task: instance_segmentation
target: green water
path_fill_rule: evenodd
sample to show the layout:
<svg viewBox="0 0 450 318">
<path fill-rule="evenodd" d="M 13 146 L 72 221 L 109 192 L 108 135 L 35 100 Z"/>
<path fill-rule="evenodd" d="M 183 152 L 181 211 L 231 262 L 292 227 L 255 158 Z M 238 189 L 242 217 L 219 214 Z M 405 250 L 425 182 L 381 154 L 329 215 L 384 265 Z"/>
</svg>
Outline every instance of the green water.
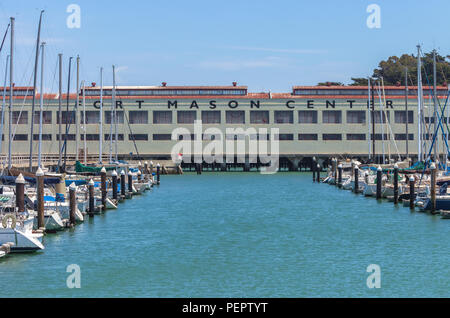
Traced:
<svg viewBox="0 0 450 318">
<path fill-rule="evenodd" d="M 310 174 L 284 173 L 273 175 L 261 175 L 257 173 L 204 173 L 203 175 L 163 176 L 161 186 L 120 205 L 119 209 L 91 219 L 71 230 L 45 237 L 46 251 L 32 255 L 10 255 L 0 261 L 1 296 L 22 297 L 450 297 L 450 285 L 450 220 L 417 212 L 385 202 L 380 203 L 324 184 L 312 184 Z M 77 263 L 81 269 L 81 289 L 69 289 L 66 285 L 66 266 Z M 381 289 L 370 289 L 365 285 L 368 274 L 365 270 L 369 264 L 378 264 L 381 269 Z"/>
</svg>

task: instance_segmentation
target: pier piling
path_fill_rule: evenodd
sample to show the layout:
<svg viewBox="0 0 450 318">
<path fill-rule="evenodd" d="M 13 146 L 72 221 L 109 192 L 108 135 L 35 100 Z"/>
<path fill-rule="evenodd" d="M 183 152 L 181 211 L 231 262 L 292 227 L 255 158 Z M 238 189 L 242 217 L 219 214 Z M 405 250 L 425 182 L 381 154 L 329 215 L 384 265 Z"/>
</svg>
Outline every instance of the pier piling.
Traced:
<svg viewBox="0 0 450 318">
<path fill-rule="evenodd" d="M 24 212 L 25 210 L 24 200 L 24 196 L 25 180 L 22 174 L 19 174 L 15 181 L 16 185 L 16 207 L 18 208 L 18 212 Z"/>
<path fill-rule="evenodd" d="M 112 173 L 112 196 L 115 201 L 117 201 L 117 183 L 118 175 L 116 170 L 115 169 Z"/>
<path fill-rule="evenodd" d="M 148 162 L 146 160 L 144 163 L 144 175 L 147 174 L 149 174 Z"/>
<path fill-rule="evenodd" d="M 312 162 L 311 166 L 312 174 L 313 184 L 316 180 L 316 174 L 315 176 L 316 168 L 316 160 L 314 156 L 312 159 Z"/>
<path fill-rule="evenodd" d="M 437 172 L 435 163 L 433 163 L 430 165 L 431 175 L 431 192 L 430 196 L 431 200 L 431 213 L 435 213 L 436 209 L 436 174 Z"/>
<path fill-rule="evenodd" d="M 394 192 L 394 204 L 397 205 L 398 203 L 398 173 L 399 169 L 397 163 L 394 166 L 394 173 L 393 178 L 394 178 L 393 182 Z"/>
<path fill-rule="evenodd" d="M 142 177 L 142 174 L 140 170 L 137 172 L 137 180 L 140 181 L 141 181 Z"/>
<path fill-rule="evenodd" d="M 381 199 L 382 193 L 382 170 L 381 166 L 378 166 L 377 170 L 377 174 L 376 191 L 376 200 Z"/>
<path fill-rule="evenodd" d="M 317 183 L 320 183 L 320 171 L 321 169 L 320 164 L 317 164 Z"/>
<path fill-rule="evenodd" d="M 121 183 L 121 194 L 123 200 L 125 197 L 126 192 L 125 189 L 126 189 L 125 186 L 125 173 L 122 169 L 121 173 L 121 177 L 120 175 L 121 181 L 120 179 Z"/>
<path fill-rule="evenodd" d="M 354 170 L 354 193 L 357 194 L 359 193 L 359 169 L 358 165 L 355 165 Z"/>
<path fill-rule="evenodd" d="M 38 229 L 41 230 L 45 230 L 44 208 L 44 173 L 40 167 L 39 167 L 37 171 L 36 170 L 37 188 L 37 199 L 38 225 Z"/>
<path fill-rule="evenodd" d="M 131 171 L 128 171 L 128 191 L 131 195 L 133 192 L 133 186 L 132 175 Z"/>
<path fill-rule="evenodd" d="M 89 196 L 89 216 L 93 216 L 95 211 L 95 199 L 94 186 L 94 182 L 91 178 L 88 184 Z"/>
<path fill-rule="evenodd" d="M 157 173 L 156 171 L 157 179 L 157 185 L 161 184 L 160 183 L 160 164 L 158 163 L 156 167 L 157 167 Z"/>
<path fill-rule="evenodd" d="M 102 206 L 102 210 L 105 211 L 106 209 L 106 199 L 107 195 L 106 176 L 106 169 L 103 167 L 102 166 L 101 173 L 101 194 Z"/>
<path fill-rule="evenodd" d="M 70 209 L 69 210 L 70 214 L 69 219 L 69 226 L 73 226 L 76 224 L 76 220 L 75 216 L 77 207 L 76 194 L 76 186 L 74 182 L 69 186 L 69 205 Z"/>
<path fill-rule="evenodd" d="M 409 180 L 410 192 L 410 209 L 413 210 L 414 210 L 415 203 L 414 205 L 415 198 L 415 180 L 414 176 L 411 176 Z"/>
<path fill-rule="evenodd" d="M 339 164 L 338 169 L 338 180 L 337 184 L 339 188 L 342 188 L 342 176 L 343 168 L 342 164 Z"/>
</svg>

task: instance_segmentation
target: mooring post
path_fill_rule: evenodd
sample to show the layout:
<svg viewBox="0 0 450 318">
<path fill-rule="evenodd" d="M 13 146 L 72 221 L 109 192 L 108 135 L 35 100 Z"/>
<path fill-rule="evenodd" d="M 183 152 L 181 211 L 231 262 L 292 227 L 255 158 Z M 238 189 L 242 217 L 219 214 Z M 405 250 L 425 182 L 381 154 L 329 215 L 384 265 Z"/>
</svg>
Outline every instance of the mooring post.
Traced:
<svg viewBox="0 0 450 318">
<path fill-rule="evenodd" d="M 343 168 L 342 164 L 339 164 L 338 167 L 338 180 L 337 184 L 340 189 L 342 186 L 342 176 Z"/>
<path fill-rule="evenodd" d="M 415 205 L 414 203 L 415 201 L 415 188 L 414 190 L 415 184 L 415 180 L 414 176 L 411 176 L 409 180 L 410 192 L 410 209 L 413 210 Z"/>
<path fill-rule="evenodd" d="M 157 177 L 157 185 L 161 184 L 160 183 L 160 164 L 158 163 L 156 167 L 157 167 L 157 173 L 156 171 Z"/>
<path fill-rule="evenodd" d="M 16 207 L 18 208 L 18 212 L 23 212 L 25 211 L 24 198 L 24 194 L 25 180 L 22 174 L 19 174 L 15 181 L 16 185 Z"/>
<path fill-rule="evenodd" d="M 359 193 L 359 166 L 357 165 L 355 165 L 354 170 L 354 193 L 357 194 Z"/>
<path fill-rule="evenodd" d="M 437 171 L 435 163 L 430 164 L 431 176 L 431 213 L 434 213 L 436 209 L 436 177 Z"/>
<path fill-rule="evenodd" d="M 121 183 L 121 194 L 122 198 L 125 198 L 126 192 L 125 178 L 125 174 L 124 170 L 121 170 L 121 177 L 120 175 L 121 181 L 120 179 Z"/>
<path fill-rule="evenodd" d="M 393 176 L 394 180 L 393 179 L 394 193 L 394 204 L 398 204 L 398 184 L 399 168 L 397 162 L 394 166 L 394 172 Z"/>
<path fill-rule="evenodd" d="M 317 164 L 317 183 L 320 183 L 320 171 L 321 169 L 320 164 Z"/>
<path fill-rule="evenodd" d="M 153 161 L 150 161 L 150 175 L 153 176 L 153 168 L 154 164 Z"/>
<path fill-rule="evenodd" d="M 76 220 L 75 216 L 77 207 L 76 194 L 76 190 L 77 188 L 74 182 L 69 186 L 69 213 L 70 211 L 69 224 L 70 226 L 74 226 L 76 224 Z"/>
<path fill-rule="evenodd" d="M 353 159 L 351 161 L 351 179 L 349 180 L 353 180 L 354 175 L 355 163 Z"/>
<path fill-rule="evenodd" d="M 117 201 L 117 193 L 118 185 L 117 183 L 118 175 L 116 170 L 115 169 L 112 173 L 112 198 Z"/>
<path fill-rule="evenodd" d="M 41 230 L 45 230 L 44 208 L 44 173 L 40 167 L 39 167 L 36 172 L 37 186 L 37 199 L 38 225 L 38 229 Z"/>
<path fill-rule="evenodd" d="M 336 186 L 337 184 L 337 162 L 335 158 L 332 158 L 332 175 L 334 179 L 335 183 Z"/>
<path fill-rule="evenodd" d="M 376 191 L 376 199 L 381 199 L 382 193 L 382 170 L 381 166 L 378 166 L 377 170 L 377 174 Z"/>
<path fill-rule="evenodd" d="M 93 179 L 90 179 L 89 184 L 88 182 L 89 198 L 89 216 L 93 216 L 95 211 L 95 188 L 94 190 L 95 185 Z"/>
<path fill-rule="evenodd" d="M 133 184 L 132 177 L 132 173 L 129 169 L 128 174 L 128 191 L 131 195 L 133 192 Z"/>
<path fill-rule="evenodd" d="M 313 184 L 316 180 L 316 176 L 315 174 L 316 168 L 316 158 L 314 157 L 313 156 L 312 161 L 311 167 L 312 173 Z"/>
<path fill-rule="evenodd" d="M 101 172 L 101 194 L 102 206 L 102 210 L 105 211 L 106 209 L 106 199 L 107 195 L 106 176 L 106 171 L 105 167 L 102 167 Z"/>
<path fill-rule="evenodd" d="M 140 170 L 137 172 L 137 180 L 140 181 L 141 181 L 142 177 L 142 174 Z"/>
</svg>

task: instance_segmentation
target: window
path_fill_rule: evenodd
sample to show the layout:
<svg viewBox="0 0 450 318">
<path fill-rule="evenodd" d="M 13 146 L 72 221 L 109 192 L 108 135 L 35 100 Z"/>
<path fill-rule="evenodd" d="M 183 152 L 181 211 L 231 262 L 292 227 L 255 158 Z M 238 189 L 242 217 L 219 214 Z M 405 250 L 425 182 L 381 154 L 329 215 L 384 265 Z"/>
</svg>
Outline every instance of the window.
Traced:
<svg viewBox="0 0 450 318">
<path fill-rule="evenodd" d="M 388 140 L 390 139 L 390 135 L 388 134 L 375 134 L 375 140 Z M 373 140 L 373 136 L 371 133 L 371 140 Z"/>
<path fill-rule="evenodd" d="M 196 135 L 194 134 L 182 134 L 178 135 L 178 140 L 195 140 Z"/>
<path fill-rule="evenodd" d="M 323 140 L 334 140 L 334 141 L 338 140 L 342 140 L 342 135 L 340 134 L 323 134 L 322 137 Z"/>
<path fill-rule="evenodd" d="M 298 111 L 298 122 L 302 124 L 317 124 L 318 120 L 317 119 L 317 111 Z"/>
<path fill-rule="evenodd" d="M 202 114 L 202 123 L 205 124 L 220 124 L 221 122 L 221 116 L 220 111 L 202 111 L 201 116 Z"/>
<path fill-rule="evenodd" d="M 434 124 L 434 117 L 425 117 L 425 122 L 428 124 Z"/>
<path fill-rule="evenodd" d="M 194 124 L 194 122 L 196 119 L 196 111 L 178 111 L 177 114 L 177 123 L 180 124 Z"/>
<path fill-rule="evenodd" d="M 365 111 L 347 111 L 347 123 L 352 124 L 364 124 L 366 121 L 366 115 Z"/>
<path fill-rule="evenodd" d="M 99 139 L 99 134 L 86 134 L 86 141 L 98 141 Z M 81 140 L 84 140 L 84 134 L 79 135 L 81 136 Z"/>
<path fill-rule="evenodd" d="M 12 123 L 13 125 L 18 124 L 28 124 L 28 111 L 13 111 L 12 114 Z"/>
<path fill-rule="evenodd" d="M 381 119 L 380 121 L 381 116 L 379 111 L 375 111 L 374 115 L 373 113 L 374 122 L 377 124 L 381 123 Z M 387 111 L 385 112 L 387 113 L 383 112 L 383 123 L 386 123 L 386 116 L 389 122 L 389 111 Z"/>
<path fill-rule="evenodd" d="M 100 112 L 98 111 L 86 111 L 86 124 L 99 124 L 100 122 Z M 83 124 L 84 124 L 84 114 L 82 110 L 80 113 L 80 123 Z"/>
<path fill-rule="evenodd" d="M 129 134 L 129 140 L 134 141 L 132 140 L 139 141 L 147 141 L 148 139 L 148 135 L 146 134 Z"/>
<path fill-rule="evenodd" d="M 45 124 L 52 124 L 52 112 L 50 111 L 43 111 L 42 114 L 42 123 Z M 34 118 L 33 120 L 34 124 L 39 124 L 40 122 L 40 111 L 35 111 L 34 114 Z"/>
<path fill-rule="evenodd" d="M 118 134 L 117 137 L 118 141 L 123 141 L 124 139 L 124 135 L 122 134 Z M 105 140 L 109 141 L 110 139 L 110 138 L 109 134 L 105 134 L 104 137 Z M 114 141 L 116 136 L 114 135 L 116 134 L 112 134 L 112 140 Z"/>
<path fill-rule="evenodd" d="M 406 141 L 406 134 L 395 134 L 395 140 L 402 141 Z M 408 134 L 408 140 L 414 140 L 414 134 Z"/>
<path fill-rule="evenodd" d="M 395 111 L 394 114 L 394 120 L 396 124 L 405 124 L 406 122 L 406 111 Z M 413 124 L 414 122 L 413 115 L 413 111 L 408 111 L 408 122 L 409 124 Z"/>
<path fill-rule="evenodd" d="M 129 123 L 132 124 L 148 124 L 148 112 L 146 111 L 129 111 Z"/>
<path fill-rule="evenodd" d="M 243 111 L 226 111 L 226 123 L 229 124 L 245 124 L 245 112 Z"/>
<path fill-rule="evenodd" d="M 171 134 L 153 134 L 153 140 L 171 140 Z"/>
<path fill-rule="evenodd" d="M 257 133 L 259 134 L 254 135 L 256 134 L 252 134 L 248 137 L 250 137 L 250 140 L 257 140 L 266 141 L 270 140 L 270 134 L 261 134 Z"/>
<path fill-rule="evenodd" d="M 219 134 L 203 134 L 202 137 L 203 140 L 211 141 L 214 140 L 221 140 L 221 135 Z"/>
<path fill-rule="evenodd" d="M 117 120 L 117 124 L 124 124 L 124 111 L 116 111 Z M 109 124 L 111 124 L 111 111 L 105 111 L 104 114 L 105 115 L 104 119 L 104 123 Z M 114 111 L 113 114 L 114 116 Z"/>
<path fill-rule="evenodd" d="M 274 119 L 275 123 L 280 124 L 292 124 L 293 122 L 293 111 L 275 111 L 274 114 Z"/>
<path fill-rule="evenodd" d="M 172 111 L 153 111 L 153 123 L 156 124 L 172 124 Z"/>
<path fill-rule="evenodd" d="M 68 116 L 67 111 L 63 111 L 62 110 L 61 115 L 62 120 L 61 120 L 61 124 L 75 124 L 75 115 L 74 111 L 69 111 L 69 115 Z M 57 124 L 59 124 L 60 122 L 59 117 L 59 111 L 57 111 Z"/>
<path fill-rule="evenodd" d="M 245 140 L 245 136 L 247 135 L 243 134 L 226 134 L 226 140 Z"/>
<path fill-rule="evenodd" d="M 269 111 L 250 111 L 250 123 L 255 124 L 269 124 Z"/>
<path fill-rule="evenodd" d="M 26 134 L 15 134 L 13 137 L 13 141 L 27 141 L 28 139 L 28 135 Z"/>
<path fill-rule="evenodd" d="M 65 140 L 71 141 L 75 140 L 75 134 L 62 134 L 61 136 L 62 138 L 60 139 L 64 141 Z M 57 136 L 57 140 L 59 140 L 59 135 L 59 134 L 55 136 Z"/>
<path fill-rule="evenodd" d="M 52 135 L 50 134 L 42 134 L 42 140 L 44 141 L 48 141 L 52 140 Z M 34 134 L 33 136 L 33 140 L 36 141 L 40 140 L 39 139 L 39 134 Z"/>
<path fill-rule="evenodd" d="M 352 141 L 357 141 L 366 140 L 366 135 L 364 134 L 347 134 L 347 140 Z"/>
<path fill-rule="evenodd" d="M 293 134 L 278 134 L 280 135 L 275 135 L 275 139 L 281 141 L 291 141 L 295 138 L 293 138 Z"/>
<path fill-rule="evenodd" d="M 316 134 L 298 134 L 298 140 L 303 141 L 313 141 L 318 140 L 318 135 Z"/>
<path fill-rule="evenodd" d="M 324 110 L 322 114 L 323 118 L 323 123 L 330 124 L 338 124 L 342 122 L 342 116 L 341 111 L 327 110 L 325 112 Z"/>
</svg>

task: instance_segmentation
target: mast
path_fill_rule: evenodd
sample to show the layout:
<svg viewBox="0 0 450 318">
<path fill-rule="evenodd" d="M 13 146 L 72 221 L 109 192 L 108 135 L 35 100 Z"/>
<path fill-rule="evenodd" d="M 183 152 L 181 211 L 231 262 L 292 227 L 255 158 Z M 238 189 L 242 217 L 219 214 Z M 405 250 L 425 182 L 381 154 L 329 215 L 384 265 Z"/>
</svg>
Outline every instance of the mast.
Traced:
<svg viewBox="0 0 450 318">
<path fill-rule="evenodd" d="M 38 28 L 38 32 L 36 42 L 35 57 L 35 61 L 33 79 L 33 89 L 32 102 L 31 117 L 30 134 L 29 155 L 30 155 L 29 160 L 29 171 L 32 172 L 33 142 L 34 119 L 35 111 L 35 105 L 36 91 L 37 81 L 38 63 L 40 44 L 40 38 L 41 26 L 42 18 L 44 10 L 42 10 L 40 14 L 40 16 Z"/>
<path fill-rule="evenodd" d="M 433 130 L 436 134 L 436 136 L 432 136 L 435 138 L 434 149 L 434 161 L 438 159 L 438 136 L 436 126 L 437 128 L 437 111 L 438 113 L 437 104 L 437 100 L 436 79 L 436 50 L 434 49 L 432 53 L 433 53 L 433 99 L 434 113 L 433 117 L 434 119 Z"/>
<path fill-rule="evenodd" d="M 409 137 L 408 126 L 409 122 L 408 103 L 409 90 L 408 87 L 408 69 L 409 68 L 405 67 L 405 102 L 406 122 L 405 130 L 406 134 L 406 157 L 408 160 L 409 156 L 409 151 L 408 147 L 409 141 Z"/>
<path fill-rule="evenodd" d="M 367 104 L 368 104 L 367 110 L 367 114 L 368 122 L 367 120 L 368 126 L 368 146 L 369 162 L 371 159 L 371 154 L 370 135 L 370 131 L 371 117 L 370 108 L 371 90 L 370 91 L 371 80 L 369 76 L 368 79 L 368 100 Z"/>
<path fill-rule="evenodd" d="M 422 161 L 422 123 L 421 125 L 422 117 L 422 99 L 423 101 L 422 92 L 422 85 L 421 68 L 420 47 L 420 45 L 417 45 L 418 57 L 417 75 L 418 87 L 418 161 Z"/>
<path fill-rule="evenodd" d="M 13 98 L 13 78 L 14 44 L 14 30 L 15 18 L 11 16 L 10 21 L 11 19 L 10 25 L 11 23 L 10 45 L 10 74 L 9 107 L 9 127 L 8 150 L 8 169 L 11 169 L 12 165 L 11 159 L 12 133 L 12 120 Z"/>
<path fill-rule="evenodd" d="M 8 68 L 9 60 L 10 56 L 8 55 L 6 59 L 5 73 L 3 89 L 2 106 L 1 112 L 0 133 L 0 153 L 2 153 L 2 142 L 4 134 L 3 135 L 4 121 L 4 115 L 6 103 L 6 86 L 7 82 Z"/>
<path fill-rule="evenodd" d="M 67 136 L 69 132 L 68 128 L 69 110 L 69 102 L 70 86 L 71 66 L 71 62 L 73 58 L 74 57 L 70 57 L 69 60 L 68 80 L 67 92 L 66 101 L 66 109 L 65 128 L 66 136 L 64 142 L 64 171 L 66 167 L 67 156 L 67 152 L 68 140 Z"/>
<path fill-rule="evenodd" d="M 44 93 L 43 93 L 44 71 L 44 49 L 45 43 L 44 41 L 41 45 L 41 69 L 40 90 L 40 101 L 39 122 L 39 133 L 38 154 L 38 167 L 40 168 L 42 167 L 41 163 L 42 157 L 42 136 L 43 114 L 43 99 Z M 31 139 L 33 139 L 33 136 L 31 136 Z"/>
<path fill-rule="evenodd" d="M 58 144 L 59 153 L 58 164 L 58 173 L 60 170 L 62 159 L 62 108 L 62 54 L 60 53 L 58 54 L 59 66 L 59 84 L 58 105 L 58 117 L 59 121 L 58 128 L 58 133 L 59 137 Z"/>
<path fill-rule="evenodd" d="M 374 90 L 374 84 L 372 80 L 371 85 L 371 109 L 372 127 L 372 154 L 373 158 L 375 161 L 375 163 L 377 159 L 376 157 L 375 144 L 376 146 L 375 137 L 375 118 L 374 116 L 375 112 L 374 93 L 373 88 Z"/>
<path fill-rule="evenodd" d="M 86 131 L 86 127 L 87 129 L 86 122 L 86 116 L 85 97 L 85 83 L 83 80 L 82 85 L 82 95 L 83 113 L 83 120 L 84 126 L 83 124 L 84 132 L 84 164 L 87 164 L 87 150 Z"/>
<path fill-rule="evenodd" d="M 77 65 L 76 86 L 76 105 L 74 110 L 75 130 L 75 150 L 76 152 L 75 156 L 75 160 L 78 161 L 79 159 L 79 132 L 78 111 L 80 90 L 79 73 L 79 69 L 80 59 L 78 55 L 76 61 Z"/>
<path fill-rule="evenodd" d="M 100 71 L 100 119 L 99 146 L 99 163 L 102 164 L 102 151 L 103 131 L 103 69 L 101 66 Z"/>
<path fill-rule="evenodd" d="M 115 67 L 113 64 L 113 93 L 112 91 L 114 98 L 114 124 L 115 138 L 114 142 L 115 148 L 115 161 L 118 162 L 118 151 L 117 147 L 118 137 L 117 124 L 118 120 L 117 119 L 117 115 L 116 98 L 116 91 L 115 72 Z"/>
</svg>

